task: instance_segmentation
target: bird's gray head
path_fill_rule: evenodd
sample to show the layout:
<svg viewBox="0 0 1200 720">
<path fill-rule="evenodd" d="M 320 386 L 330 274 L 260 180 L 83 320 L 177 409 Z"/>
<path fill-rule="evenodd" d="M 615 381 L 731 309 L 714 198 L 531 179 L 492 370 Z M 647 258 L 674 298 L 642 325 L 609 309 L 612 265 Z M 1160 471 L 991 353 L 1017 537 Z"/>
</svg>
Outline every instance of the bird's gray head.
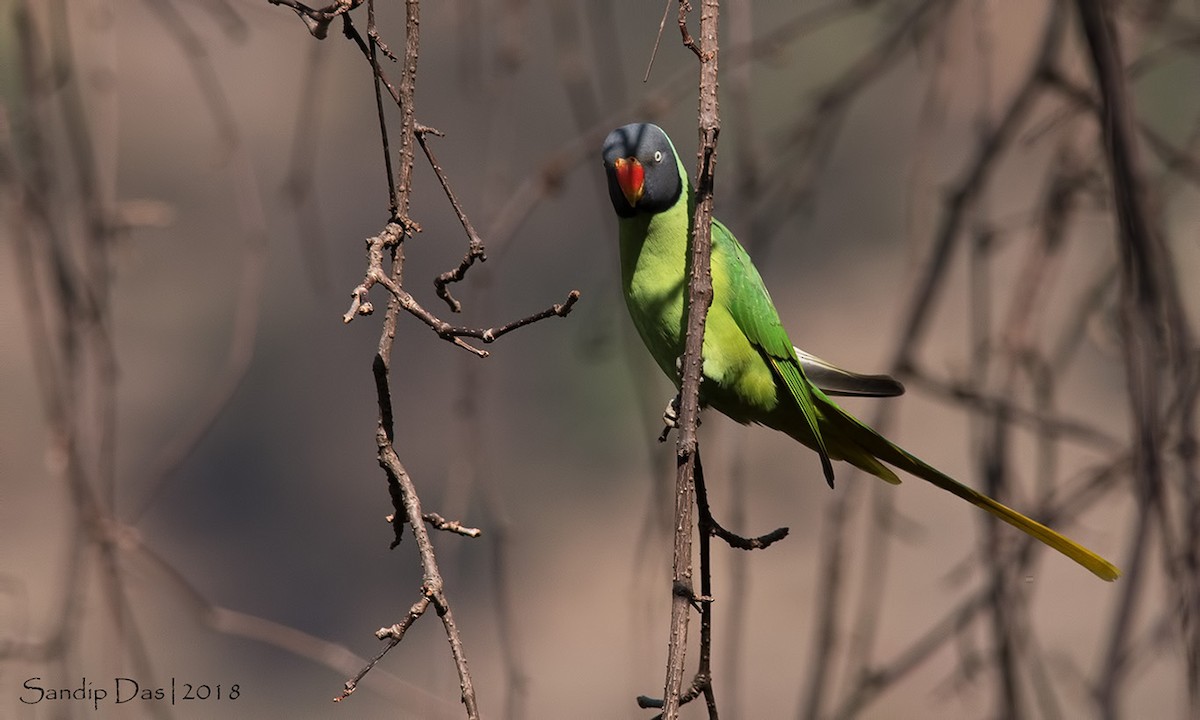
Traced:
<svg viewBox="0 0 1200 720">
<path fill-rule="evenodd" d="M 631 217 L 639 213 L 657 213 L 672 207 L 678 200 L 682 191 L 682 180 L 674 148 L 666 133 L 656 125 L 645 123 L 635 123 L 618 128 L 609 134 L 603 146 L 603 158 L 611 201 L 617 214 L 622 217 Z"/>
</svg>

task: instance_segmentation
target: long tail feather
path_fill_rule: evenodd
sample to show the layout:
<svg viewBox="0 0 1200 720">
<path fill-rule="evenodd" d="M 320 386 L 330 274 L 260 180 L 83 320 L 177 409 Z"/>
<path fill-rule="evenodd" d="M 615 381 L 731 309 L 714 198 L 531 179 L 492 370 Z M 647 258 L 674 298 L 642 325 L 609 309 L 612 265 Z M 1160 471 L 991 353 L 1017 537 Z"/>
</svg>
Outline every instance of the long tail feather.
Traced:
<svg viewBox="0 0 1200 720">
<path fill-rule="evenodd" d="M 851 438 L 859 444 L 859 452 L 870 455 L 920 478 L 977 506 L 1053 548 L 1106 581 L 1114 581 L 1121 573 L 1111 562 L 1063 535 L 1009 507 L 955 480 L 889 441 L 829 402 L 824 402 L 820 408 L 823 415 L 844 431 L 841 436 Z M 859 463 L 863 459 L 853 457 L 853 451 L 839 446 L 834 453 L 843 455 L 846 460 L 876 475 L 869 462 Z M 879 475 L 890 482 L 888 477 Z"/>
</svg>

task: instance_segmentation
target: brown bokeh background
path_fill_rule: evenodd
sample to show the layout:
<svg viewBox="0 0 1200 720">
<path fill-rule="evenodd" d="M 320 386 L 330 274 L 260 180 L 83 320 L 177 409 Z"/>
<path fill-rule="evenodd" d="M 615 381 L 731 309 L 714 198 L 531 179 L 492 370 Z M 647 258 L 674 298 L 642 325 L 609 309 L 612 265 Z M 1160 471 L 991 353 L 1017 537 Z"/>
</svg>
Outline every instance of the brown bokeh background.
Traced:
<svg viewBox="0 0 1200 720">
<path fill-rule="evenodd" d="M 411 542 L 389 552 L 388 497 L 373 445 L 376 409 L 371 366 L 381 315 L 340 322 L 364 268 L 363 242 L 388 220 L 372 87 L 360 52 L 336 32 L 318 45 L 289 10 L 264 3 L 170 3 L 193 33 L 227 100 L 236 140 L 222 130 L 176 37 L 148 3 L 64 2 L 103 193 L 136 223 L 112 248 L 111 337 L 118 365 L 114 515 L 134 533 L 120 551 L 119 582 L 129 613 L 116 619 L 100 591 L 109 573 L 91 548 L 70 564 L 77 528 L 47 425 L 7 222 L 0 279 L 0 716 L 96 715 L 79 703 L 21 704 L 27 678 L 44 677 L 47 687 L 110 686 L 114 677 L 241 686 L 238 701 L 159 708 L 174 717 L 462 717 L 454 669 L 436 616 L 426 616 L 341 707 L 329 703 L 358 661 L 315 653 L 315 638 L 366 659 L 379 649 L 373 630 L 397 621 L 417 597 L 421 570 Z M 524 717 L 650 717 L 633 698 L 661 693 L 670 587 L 669 517 L 674 445 L 654 443 L 660 410 L 672 392 L 632 339 L 617 283 L 615 230 L 596 151 L 568 166 L 512 236 L 501 239 L 453 291 L 464 302 L 463 325 L 495 326 L 583 292 L 573 313 L 502 337 L 480 361 L 403 315 L 393 361 L 398 451 L 429 509 L 483 529 L 480 539 L 434 535 L 485 716 L 502 718 L 512 685 L 503 644 L 509 636 L 524 682 L 516 702 Z M 864 372 L 885 371 L 950 188 L 974 155 L 980 134 L 1027 74 L 1051 2 L 949 3 L 934 31 L 910 37 L 894 65 L 854 96 L 819 165 L 787 148 L 820 93 L 919 3 L 880 3 L 743 62 L 724 60 L 716 212 L 749 245 L 796 344 Z M 824 486 L 814 454 L 783 437 L 706 414 L 701 434 L 714 512 L 746 535 L 789 525 L 791 537 L 762 553 L 716 550 L 716 694 L 729 718 L 795 717 L 812 665 L 824 530 L 835 494 L 855 492 L 845 566 L 844 652 L 862 602 L 881 603 L 871 656 L 888 663 L 985 583 L 983 513 L 912 478 L 895 489 L 843 469 L 836 491 Z M 484 235 L 520 184 L 595 123 L 637 121 L 670 77 L 688 85 L 657 110 L 690 167 L 695 135 L 694 63 L 669 19 L 649 84 L 641 83 L 662 8 L 658 3 L 613 2 L 611 15 L 576 3 L 459 3 L 424 3 L 416 117 L 447 134 L 433 145 L 463 207 Z M 1122 583 L 1104 584 L 1055 553 L 1041 553 L 1011 591 L 1029 601 L 1021 640 L 1039 660 L 1022 679 L 1031 716 L 1087 717 Z M 1062 132 L 1079 158 L 1102 169 L 1095 125 L 1047 98 L 994 172 L 972 222 L 997 230 L 987 263 L 994 328 L 1011 306 Z M 978 616 L 858 715 L 865 718 L 994 718 L 997 688 L 989 623 Z M 1055 378 L 1055 410 L 1128 444 L 1129 423 L 1113 291 L 1090 314 L 1077 358 Z M 980 416 L 912 382 L 903 400 L 846 402 L 865 419 L 890 404 L 889 437 L 971 485 L 980 486 Z M 1153 564 L 1134 623 L 1144 646 L 1121 699 L 1128 717 L 1185 717 L 1188 693 L 1182 651 L 1153 632 L 1167 611 L 1162 570 Z M 1078 299 L 1116 255 L 1109 207 L 1083 199 L 1031 335 L 1049 345 L 1067 330 Z M 406 243 L 406 287 L 444 318 L 431 281 L 462 258 L 466 239 L 426 162 L 418 157 L 411 212 L 424 231 Z M 970 378 L 975 281 L 966 247 L 954 259 L 917 360 L 939 378 Z M 1198 111 L 1196 57 L 1183 53 L 1143 74 L 1134 86 L 1139 115 L 1171 138 L 1186 138 Z M 1128 474 L 1062 530 L 1121 566 L 1135 511 Z M 250 364 L 214 420 L 160 480 L 161 461 L 219 391 L 240 314 L 257 315 Z M 1161 205 L 1178 268 L 1200 267 L 1195 186 L 1183 186 Z M 1039 458 L 1032 431 L 1018 426 L 1009 455 L 1013 504 L 1027 509 L 1037 496 Z M 815 3 L 755 2 L 747 15 L 727 8 L 724 30 L 763 37 Z M 68 586 L 81 593 L 68 652 L 32 658 L 12 649 L 54 633 Z M 19 149 L 21 102 L 14 25 L 0 21 L 6 115 Z M 1066 482 L 1121 451 L 1061 441 L 1053 481 Z M 298 132 L 315 190 L 300 214 L 284 195 Z M 403 44 L 403 5 L 380 2 L 380 34 L 397 51 Z M 836 656 L 825 712 L 833 712 L 856 681 Z M 860 568 L 887 545 L 880 596 L 867 599 Z M 1089 81 L 1073 19 L 1061 53 L 1076 79 Z M 77 211 L 66 150 L 58 156 L 60 213 Z M 253 617 L 265 640 L 230 633 L 231 611 Z M 893 502 L 892 533 L 869 542 L 868 523 Z M 155 716 L 151 705 L 102 706 L 100 717 Z M 31 3 L 43 41 L 49 42 L 53 3 Z M 126 651 L 144 645 L 156 677 L 142 678 Z M 1126 49 L 1134 57 L 1159 41 L 1131 31 Z M 264 271 L 255 276 L 253 246 L 265 239 Z M 1184 283 L 1185 303 L 1195 316 L 1200 290 Z M 262 235 L 254 231 L 254 203 L 262 201 Z M 300 98 L 315 83 L 318 103 L 306 108 Z M 747 190 L 750 166 L 765 187 Z M 64 148 L 62 127 L 44 128 Z"/>
</svg>

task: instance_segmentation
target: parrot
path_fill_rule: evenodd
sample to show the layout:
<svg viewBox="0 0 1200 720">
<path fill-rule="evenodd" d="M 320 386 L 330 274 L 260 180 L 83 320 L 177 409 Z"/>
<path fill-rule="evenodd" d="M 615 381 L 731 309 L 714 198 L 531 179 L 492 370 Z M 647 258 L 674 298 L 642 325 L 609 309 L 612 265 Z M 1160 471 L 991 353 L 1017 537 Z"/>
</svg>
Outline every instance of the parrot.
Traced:
<svg viewBox="0 0 1200 720">
<path fill-rule="evenodd" d="M 838 406 L 829 396 L 891 397 L 903 393 L 903 385 L 886 375 L 866 375 L 847 371 L 794 347 L 757 269 L 734 235 L 716 218 L 711 225 L 712 302 L 706 320 L 702 351 L 701 407 L 711 407 L 741 424 L 759 424 L 782 432 L 818 453 L 826 481 L 833 487 L 833 461 L 842 461 L 892 484 L 901 483 L 892 466 L 920 478 L 971 503 L 1055 549 L 1104 580 L 1113 582 L 1121 572 L 1106 559 L 1050 528 L 957 481 L 893 443 Z M 657 124 L 633 123 L 613 130 L 603 143 L 602 156 L 611 203 L 618 219 L 621 287 L 632 322 L 652 358 L 679 389 L 678 364 L 683 353 L 686 317 L 688 249 L 697 199 L 691 181 L 668 136 Z"/>
</svg>

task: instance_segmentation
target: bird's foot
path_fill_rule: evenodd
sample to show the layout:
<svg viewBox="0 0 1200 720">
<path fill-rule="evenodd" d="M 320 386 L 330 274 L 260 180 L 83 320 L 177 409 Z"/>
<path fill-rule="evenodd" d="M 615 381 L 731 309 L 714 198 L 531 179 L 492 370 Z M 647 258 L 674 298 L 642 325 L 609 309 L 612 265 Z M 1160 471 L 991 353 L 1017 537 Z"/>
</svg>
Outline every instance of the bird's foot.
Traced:
<svg viewBox="0 0 1200 720">
<path fill-rule="evenodd" d="M 671 398 L 663 412 L 662 420 L 664 424 L 664 428 L 658 439 L 660 443 L 665 442 L 671 430 L 678 428 L 680 401 L 680 397 L 677 395 Z"/>
<path fill-rule="evenodd" d="M 677 395 L 671 398 L 664 410 L 663 415 L 663 421 L 666 426 L 670 428 L 677 428 L 678 424 L 680 409 L 680 397 Z"/>
<path fill-rule="evenodd" d="M 671 430 L 679 428 L 680 408 L 681 397 L 676 394 L 668 403 L 664 410 L 662 419 L 665 427 L 659 437 L 659 442 L 665 442 Z M 697 426 L 700 426 L 700 421 L 697 417 Z"/>
</svg>

